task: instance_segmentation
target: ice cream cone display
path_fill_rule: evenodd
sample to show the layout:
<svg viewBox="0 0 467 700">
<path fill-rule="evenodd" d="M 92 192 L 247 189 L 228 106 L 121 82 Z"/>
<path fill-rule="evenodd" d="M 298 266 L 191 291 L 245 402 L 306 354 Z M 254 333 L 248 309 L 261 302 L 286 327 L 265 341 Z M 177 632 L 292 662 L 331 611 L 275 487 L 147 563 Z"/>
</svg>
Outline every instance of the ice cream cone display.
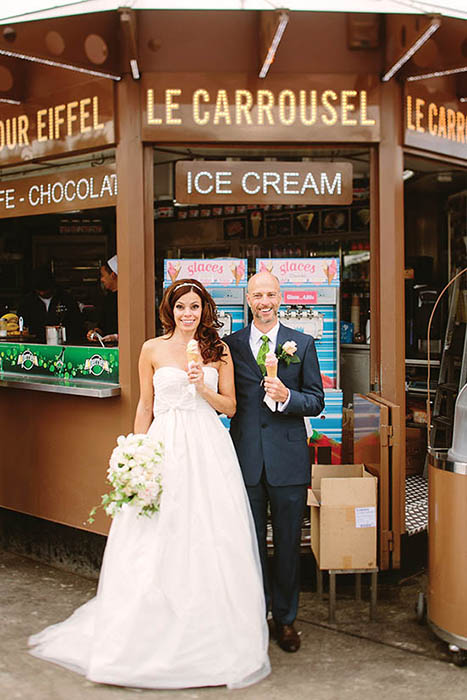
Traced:
<svg viewBox="0 0 467 700">
<path fill-rule="evenodd" d="M 175 263 L 169 262 L 167 268 L 171 280 L 173 283 L 176 279 L 180 271 L 180 264 L 179 262 Z"/>
<path fill-rule="evenodd" d="M 265 357 L 265 362 L 266 372 L 268 377 L 273 378 L 277 377 L 277 373 L 278 359 L 274 352 L 268 352 Z"/>
<path fill-rule="evenodd" d="M 244 263 L 241 261 L 237 264 L 236 269 L 236 271 L 235 280 L 237 286 L 242 279 L 244 275 L 245 269 Z"/>
<path fill-rule="evenodd" d="M 252 234 L 254 238 L 257 238 L 259 234 L 261 224 L 262 216 L 260 211 L 252 211 L 250 217 L 252 229 Z"/>
<path fill-rule="evenodd" d="M 314 217 L 314 212 L 305 212 L 300 214 L 296 217 L 301 227 L 304 231 L 308 231 L 309 230 Z"/>
<path fill-rule="evenodd" d="M 271 262 L 266 263 L 262 262 L 261 263 L 259 271 L 261 272 L 265 271 L 270 272 L 272 273 L 273 267 L 273 263 Z"/>
<path fill-rule="evenodd" d="M 188 342 L 186 350 L 187 360 L 188 364 L 191 362 L 200 362 L 200 355 L 198 341 L 193 339 Z"/>
<path fill-rule="evenodd" d="M 245 268 L 243 261 L 241 261 L 236 265 L 232 265 L 231 268 L 232 273 L 236 286 L 240 283 L 244 276 Z"/>
<path fill-rule="evenodd" d="M 337 273 L 337 264 L 335 259 L 332 259 L 331 263 L 328 265 L 324 267 L 324 271 L 329 284 L 331 284 L 332 280 L 333 280 Z"/>
</svg>

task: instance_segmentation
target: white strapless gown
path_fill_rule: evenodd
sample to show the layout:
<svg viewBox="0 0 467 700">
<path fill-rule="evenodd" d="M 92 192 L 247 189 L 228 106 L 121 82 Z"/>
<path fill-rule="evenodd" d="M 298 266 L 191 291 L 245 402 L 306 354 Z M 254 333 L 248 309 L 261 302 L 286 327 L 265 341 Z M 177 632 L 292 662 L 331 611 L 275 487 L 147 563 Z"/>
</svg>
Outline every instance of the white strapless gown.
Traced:
<svg viewBox="0 0 467 700">
<path fill-rule="evenodd" d="M 96 682 L 143 688 L 176 688 L 225 685 L 232 688 L 245 686 L 260 680 L 270 673 L 268 654 L 268 633 L 260 565 L 253 521 L 237 458 L 229 435 L 216 413 L 189 383 L 185 371 L 175 367 L 161 367 L 154 374 L 155 399 L 154 420 L 147 433 L 164 444 L 163 489 L 160 511 L 150 518 L 137 516 L 136 508 L 127 505 L 113 521 L 107 543 L 96 597 L 79 608 L 65 621 L 47 628 L 29 639 L 33 655 L 76 671 Z M 217 369 L 205 367 L 205 381 L 213 389 L 217 388 Z"/>
</svg>

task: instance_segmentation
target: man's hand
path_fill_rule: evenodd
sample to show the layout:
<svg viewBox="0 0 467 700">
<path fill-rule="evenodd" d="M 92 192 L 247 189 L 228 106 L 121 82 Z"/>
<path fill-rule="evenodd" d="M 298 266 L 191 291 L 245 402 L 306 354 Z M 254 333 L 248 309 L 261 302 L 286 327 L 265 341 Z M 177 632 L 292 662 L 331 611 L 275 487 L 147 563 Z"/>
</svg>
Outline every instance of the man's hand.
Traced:
<svg viewBox="0 0 467 700">
<path fill-rule="evenodd" d="M 116 333 L 112 334 L 109 334 L 102 337 L 103 342 L 107 342 L 109 343 L 114 342 L 114 343 L 118 342 L 119 338 L 118 334 Z"/>
<path fill-rule="evenodd" d="M 87 333 L 86 335 L 86 339 L 90 342 L 98 342 L 98 339 L 96 335 L 95 334 L 96 330 L 98 331 L 98 329 L 90 329 Z"/>
<path fill-rule="evenodd" d="M 264 388 L 267 395 L 273 400 L 277 402 L 284 402 L 288 400 L 289 394 L 289 390 L 282 382 L 279 378 L 271 378 L 266 376 L 264 379 Z"/>
</svg>

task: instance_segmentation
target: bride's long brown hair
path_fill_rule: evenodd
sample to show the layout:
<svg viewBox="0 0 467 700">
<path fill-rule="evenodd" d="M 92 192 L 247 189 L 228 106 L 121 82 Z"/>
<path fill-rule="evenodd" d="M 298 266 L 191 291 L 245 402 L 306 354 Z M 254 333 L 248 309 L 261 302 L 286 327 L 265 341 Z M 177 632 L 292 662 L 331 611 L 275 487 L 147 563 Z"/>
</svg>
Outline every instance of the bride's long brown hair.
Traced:
<svg viewBox="0 0 467 700">
<path fill-rule="evenodd" d="M 171 337 L 175 330 L 175 323 L 173 309 L 179 298 L 191 291 L 198 295 L 201 301 L 202 311 L 199 325 L 195 332 L 195 339 L 198 340 L 201 356 L 204 363 L 220 361 L 225 353 L 224 346 L 217 331 L 222 325 L 218 320 L 216 306 L 211 296 L 200 282 L 194 279 L 187 278 L 178 280 L 165 290 L 162 301 L 159 307 L 159 314 L 165 333 Z"/>
</svg>

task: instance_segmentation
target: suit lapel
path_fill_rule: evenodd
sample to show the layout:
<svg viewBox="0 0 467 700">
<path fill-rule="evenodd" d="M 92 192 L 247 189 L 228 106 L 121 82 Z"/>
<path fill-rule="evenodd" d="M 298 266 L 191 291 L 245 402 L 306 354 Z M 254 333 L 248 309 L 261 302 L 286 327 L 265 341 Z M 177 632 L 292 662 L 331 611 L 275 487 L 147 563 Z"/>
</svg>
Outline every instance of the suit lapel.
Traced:
<svg viewBox="0 0 467 700">
<path fill-rule="evenodd" d="M 279 329 L 276 341 L 276 346 L 275 351 L 277 355 L 278 349 L 278 347 L 287 341 L 288 331 L 289 329 L 285 326 L 280 323 L 279 325 Z"/>
<path fill-rule="evenodd" d="M 280 323 L 279 325 L 279 329 L 276 341 L 276 346 L 275 351 L 278 355 L 278 348 L 284 344 L 290 338 L 289 329 L 285 326 Z M 280 371 L 286 369 L 287 366 L 283 360 L 278 363 L 278 373 L 279 379 L 282 372 Z"/>
<path fill-rule="evenodd" d="M 237 337 L 239 341 L 238 346 L 239 352 L 242 356 L 244 360 L 251 369 L 262 379 L 263 377 L 261 370 L 256 361 L 256 359 L 253 354 L 250 347 L 250 328 L 251 324 L 250 324 L 240 331 Z"/>
</svg>

